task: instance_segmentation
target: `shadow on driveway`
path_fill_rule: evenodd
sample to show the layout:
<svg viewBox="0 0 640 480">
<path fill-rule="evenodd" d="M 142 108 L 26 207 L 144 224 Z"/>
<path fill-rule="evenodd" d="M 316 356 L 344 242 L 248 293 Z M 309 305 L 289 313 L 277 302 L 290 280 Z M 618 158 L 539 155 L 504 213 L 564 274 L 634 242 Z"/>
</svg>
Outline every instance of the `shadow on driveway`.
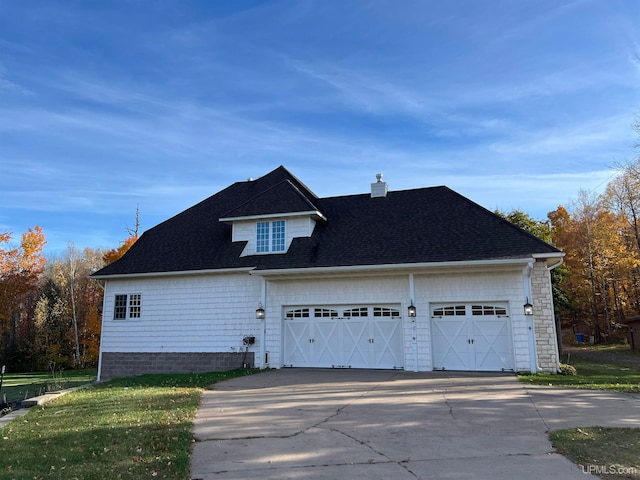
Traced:
<svg viewBox="0 0 640 480">
<path fill-rule="evenodd" d="M 525 386 L 512 374 L 436 372 L 418 373 L 399 371 L 299 369 L 281 369 L 225 381 L 204 393 L 195 421 L 192 479 L 237 479 L 257 476 L 263 479 L 355 478 L 400 480 L 421 478 L 464 479 L 472 478 L 509 479 L 548 478 L 585 479 L 583 472 L 565 458 L 554 453 L 546 434 L 553 429 L 592 425 L 640 427 L 640 401 L 638 396 L 613 393 Z"/>
</svg>

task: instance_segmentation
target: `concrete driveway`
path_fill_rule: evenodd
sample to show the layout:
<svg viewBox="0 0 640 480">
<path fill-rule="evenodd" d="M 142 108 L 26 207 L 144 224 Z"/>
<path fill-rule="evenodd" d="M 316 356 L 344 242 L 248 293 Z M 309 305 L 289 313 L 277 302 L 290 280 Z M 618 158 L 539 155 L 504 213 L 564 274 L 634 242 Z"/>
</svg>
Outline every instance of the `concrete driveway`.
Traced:
<svg viewBox="0 0 640 480">
<path fill-rule="evenodd" d="M 524 386 L 512 375 L 439 372 L 419 373 L 399 371 L 284 369 L 222 382 L 205 392 L 195 420 L 195 442 L 192 460 L 192 479 L 394 479 L 535 479 L 539 478 L 586 479 L 581 469 L 553 451 L 547 437 L 548 430 L 578 426 L 617 426 L 640 427 L 640 397 L 632 395 Z"/>
</svg>

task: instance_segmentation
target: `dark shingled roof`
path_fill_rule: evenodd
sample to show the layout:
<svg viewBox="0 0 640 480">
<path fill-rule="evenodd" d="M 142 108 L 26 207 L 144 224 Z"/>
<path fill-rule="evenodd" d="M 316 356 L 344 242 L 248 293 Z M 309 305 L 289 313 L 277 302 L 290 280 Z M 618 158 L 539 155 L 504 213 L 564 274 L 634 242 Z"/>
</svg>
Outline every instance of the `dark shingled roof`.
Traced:
<svg viewBox="0 0 640 480">
<path fill-rule="evenodd" d="M 371 198 L 369 194 L 319 198 L 285 168 L 281 166 L 257 180 L 236 183 L 144 233 L 121 259 L 95 273 L 94 276 L 251 267 L 259 269 L 275 269 L 481 260 L 517 258 L 534 254 L 557 254 L 558 250 L 493 213 L 444 186 L 401 191 L 390 191 L 386 197 Z M 240 256 L 247 242 L 231 242 L 231 225 L 218 221 L 223 218 L 308 211 L 320 211 L 327 220 L 318 222 L 311 238 L 295 238 L 285 254 Z"/>
</svg>

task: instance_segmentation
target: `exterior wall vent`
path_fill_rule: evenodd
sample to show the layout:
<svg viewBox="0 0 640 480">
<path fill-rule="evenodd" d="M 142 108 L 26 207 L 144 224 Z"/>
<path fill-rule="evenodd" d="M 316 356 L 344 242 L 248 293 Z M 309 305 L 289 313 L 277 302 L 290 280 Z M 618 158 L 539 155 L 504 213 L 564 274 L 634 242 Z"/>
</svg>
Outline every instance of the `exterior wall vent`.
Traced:
<svg viewBox="0 0 640 480">
<path fill-rule="evenodd" d="M 382 181 L 383 174 L 379 172 L 376 176 L 377 182 L 371 184 L 371 198 L 382 197 L 387 197 L 388 187 L 387 183 Z"/>
</svg>

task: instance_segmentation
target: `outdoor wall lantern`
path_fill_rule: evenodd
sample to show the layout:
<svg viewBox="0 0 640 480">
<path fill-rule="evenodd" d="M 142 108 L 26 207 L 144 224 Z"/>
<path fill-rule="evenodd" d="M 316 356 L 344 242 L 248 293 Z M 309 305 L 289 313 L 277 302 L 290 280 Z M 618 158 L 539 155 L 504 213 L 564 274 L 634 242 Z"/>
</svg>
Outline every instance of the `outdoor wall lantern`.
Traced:
<svg viewBox="0 0 640 480">
<path fill-rule="evenodd" d="M 256 319 L 261 320 L 265 319 L 265 311 L 260 302 L 259 305 L 257 309 L 256 310 Z"/>
<path fill-rule="evenodd" d="M 417 314 L 417 310 L 415 306 L 414 305 L 413 300 L 411 300 L 411 304 L 408 308 L 408 316 L 412 318 L 415 318 Z"/>
<path fill-rule="evenodd" d="M 524 305 L 524 313 L 526 316 L 530 316 L 533 315 L 533 305 L 530 303 L 528 297 L 527 300 L 525 304 Z"/>
</svg>

